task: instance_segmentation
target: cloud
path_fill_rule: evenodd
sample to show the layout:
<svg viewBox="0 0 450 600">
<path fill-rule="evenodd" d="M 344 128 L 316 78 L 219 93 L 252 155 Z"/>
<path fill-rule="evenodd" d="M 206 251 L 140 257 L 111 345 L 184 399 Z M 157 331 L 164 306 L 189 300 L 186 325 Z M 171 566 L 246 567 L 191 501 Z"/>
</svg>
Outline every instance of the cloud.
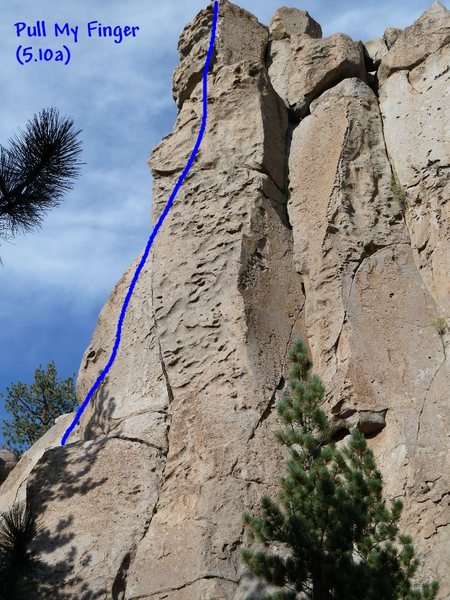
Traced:
<svg viewBox="0 0 450 600">
<path fill-rule="evenodd" d="M 50 7 L 45 1 L 17 0 L 4 6 L 0 31 L 0 50 L 2 57 L 2 110 L 0 114 L 0 140 L 6 140 L 41 107 L 54 105 L 73 117 L 83 132 L 85 165 L 82 177 L 73 192 L 48 217 L 41 232 L 15 239 L 16 246 L 3 246 L 1 252 L 6 268 L 1 274 L 4 283 L 10 279 L 33 281 L 43 287 L 66 288 L 81 279 L 86 285 L 76 291 L 93 300 L 93 286 L 99 285 L 98 298 L 104 295 L 103 285 L 111 287 L 118 272 L 139 252 L 149 231 L 149 213 L 151 201 L 151 178 L 146 162 L 152 148 L 171 128 L 176 115 L 171 95 L 171 72 L 178 60 L 176 42 L 182 28 L 206 3 L 196 0 L 183 2 L 143 3 L 139 0 L 123 3 L 116 1 L 66 3 Z M 73 45 L 73 60 L 71 65 L 41 64 L 19 67 L 13 55 L 17 44 L 13 24 L 20 19 L 30 24 L 43 19 L 49 24 L 67 22 L 84 27 L 89 20 L 98 20 L 104 25 L 139 25 L 138 37 L 116 44 L 110 39 L 80 37 L 79 44 Z M 387 13 L 391 24 L 403 25 L 415 18 L 427 4 L 420 2 L 360 6 L 357 2 L 341 1 L 332 4 L 319 0 L 307 0 L 294 4 L 307 9 L 322 22 L 327 34 L 336 31 L 359 31 L 361 39 L 377 35 L 385 28 Z M 256 0 L 243 0 L 240 5 L 255 12 L 260 20 L 267 23 L 279 4 L 279 0 L 269 0 L 262 4 Z"/>
<path fill-rule="evenodd" d="M 0 252 L 6 268 L 0 273 L 3 285 L 10 290 L 20 285 L 34 285 L 66 293 L 70 288 L 90 300 L 101 297 L 145 243 L 150 230 L 151 176 L 146 161 L 151 149 L 170 128 L 176 115 L 171 96 L 169 63 L 176 63 L 174 8 L 162 4 L 158 7 L 144 6 L 140 3 L 99 3 L 79 3 L 75 11 L 67 5 L 50 9 L 42 3 L 19 2 L 4 8 L 2 17 L 0 52 L 7 59 L 2 61 L 2 82 L 11 82 L 2 92 L 4 102 L 0 117 L 0 138 L 3 143 L 41 107 L 54 105 L 74 118 L 77 126 L 83 128 L 84 162 L 83 174 L 72 193 L 65 198 L 60 207 L 48 214 L 42 230 L 14 240 L 14 245 L 4 244 Z M 20 19 L 32 24 L 36 19 L 83 24 L 94 17 L 106 24 L 139 24 L 143 31 L 142 37 L 115 45 L 111 40 L 82 40 L 74 46 L 72 64 L 67 67 L 53 64 L 33 65 L 21 68 L 15 61 L 13 52 L 17 42 L 12 24 Z"/>
</svg>

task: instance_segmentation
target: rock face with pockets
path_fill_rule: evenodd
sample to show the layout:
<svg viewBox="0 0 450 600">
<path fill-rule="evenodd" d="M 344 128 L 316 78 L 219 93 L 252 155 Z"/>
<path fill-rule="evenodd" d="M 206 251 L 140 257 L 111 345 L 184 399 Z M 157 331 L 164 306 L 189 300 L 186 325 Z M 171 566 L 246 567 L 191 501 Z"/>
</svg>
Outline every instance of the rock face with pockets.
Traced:
<svg viewBox="0 0 450 600">
<path fill-rule="evenodd" d="M 20 497 L 38 509 L 43 529 L 33 544 L 47 571 L 35 594 L 42 599 L 185 600 L 243 600 L 250 592 L 258 599 L 267 590 L 246 573 L 239 556 L 244 539 L 242 511 L 255 511 L 264 492 L 275 496 L 285 457 L 272 436 L 278 425 L 275 404 L 285 388 L 288 349 L 298 335 L 308 344 L 316 372 L 326 384 L 326 408 L 339 438 L 356 426 L 367 435 L 383 474 L 387 499 L 403 498 L 402 529 L 412 535 L 424 566 L 421 577 L 441 579 L 441 600 L 450 595 L 449 563 L 449 420 L 450 216 L 449 12 L 437 1 L 410 28 L 386 31 L 384 37 L 364 45 L 340 33 L 323 39 L 320 26 L 306 11 L 278 9 L 268 28 L 242 8 L 221 0 L 215 53 L 209 76 L 209 118 L 199 155 L 159 233 L 130 302 L 117 359 L 65 447 L 56 444 L 62 425 L 28 452 L 0 489 L 0 506 L 5 509 Z M 180 63 L 173 76 L 173 96 L 180 111 L 173 131 L 155 148 L 149 162 L 154 177 L 153 222 L 158 218 L 193 148 L 202 116 L 202 74 L 212 23 L 212 6 L 202 11 L 180 34 Z M 122 305 L 139 257 L 119 281 L 102 311 L 79 371 L 78 394 L 82 402 L 109 358 Z"/>
</svg>

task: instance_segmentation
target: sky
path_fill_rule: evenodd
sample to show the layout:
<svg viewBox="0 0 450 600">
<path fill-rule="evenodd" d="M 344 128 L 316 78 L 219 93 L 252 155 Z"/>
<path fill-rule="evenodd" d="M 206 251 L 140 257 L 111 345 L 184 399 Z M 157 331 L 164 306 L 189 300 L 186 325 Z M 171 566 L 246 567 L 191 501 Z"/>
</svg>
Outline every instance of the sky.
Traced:
<svg viewBox="0 0 450 600">
<path fill-rule="evenodd" d="M 36 368 L 55 360 L 60 377 L 66 377 L 76 372 L 94 330 L 99 312 L 118 279 L 145 245 L 151 229 L 150 213 L 152 180 L 147 161 L 152 149 L 172 128 L 176 115 L 171 93 L 171 73 L 178 63 L 177 42 L 182 29 L 208 2 L 200 0 L 126 0 L 1 0 L 0 39 L 0 144 L 6 147 L 10 138 L 43 108 L 53 107 L 73 119 L 83 141 L 82 172 L 73 190 L 65 196 L 60 206 L 48 213 L 41 229 L 9 240 L 0 240 L 0 360 L 0 393 L 15 381 L 30 383 Z M 404 27 L 410 25 L 430 4 L 432 0 L 381 0 L 377 3 L 363 3 L 358 0 L 291 0 L 287 5 L 308 11 L 322 26 L 325 36 L 341 31 L 364 41 L 381 35 L 386 27 Z M 55 22 L 80 27 L 78 42 L 55 39 L 52 34 L 42 38 L 17 37 L 15 23 L 35 26 L 37 21 L 45 21 L 48 34 Z M 19 45 L 57 50 L 64 42 L 72 50 L 69 64 L 34 61 L 22 66 L 15 57 Z M 103 25 L 137 26 L 136 37 L 125 38 L 119 45 L 111 39 L 86 36 L 87 22 L 97 20 Z M 284 3 L 279 0 L 241 0 L 240 5 L 254 13 L 262 23 L 268 24 L 275 10 Z M 0 399 L 0 419 L 7 415 Z"/>
</svg>

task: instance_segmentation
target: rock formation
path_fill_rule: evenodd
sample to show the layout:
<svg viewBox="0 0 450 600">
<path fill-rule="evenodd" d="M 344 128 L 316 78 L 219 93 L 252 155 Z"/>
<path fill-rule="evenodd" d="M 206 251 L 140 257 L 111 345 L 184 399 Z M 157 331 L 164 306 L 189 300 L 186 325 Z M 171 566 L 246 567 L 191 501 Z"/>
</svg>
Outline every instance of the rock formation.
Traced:
<svg viewBox="0 0 450 600">
<path fill-rule="evenodd" d="M 22 503 L 27 499 L 27 494 L 26 490 L 29 476 L 44 453 L 48 450 L 60 445 L 61 438 L 67 428 L 73 420 L 75 413 L 70 413 L 57 418 L 53 427 L 44 435 L 26 452 L 22 456 L 18 463 L 14 455 L 7 450 L 10 460 L 10 467 L 5 475 L 6 480 L 1 487 L 0 500 L 0 513 L 6 511 L 15 503 Z M 74 434 L 72 442 L 78 441 L 78 435 Z M 1 451 L 0 456 L 5 451 Z"/>
<path fill-rule="evenodd" d="M 339 33 L 323 40 L 320 27 L 306 12 L 280 8 L 267 29 L 248 12 L 221 0 L 216 52 L 209 79 L 209 121 L 201 152 L 161 231 L 131 301 L 116 362 L 66 447 L 55 442 L 60 432 L 49 432 L 49 443 L 32 448 L 1 487 L 0 506 L 5 508 L 27 484 L 26 500 L 39 509 L 42 529 L 35 546 L 49 569 L 38 598 L 140 600 L 240 600 L 257 585 L 246 575 L 238 554 L 244 539 L 241 515 L 244 509 L 255 510 L 264 491 L 275 495 L 284 459 L 272 436 L 278 424 L 274 406 L 285 385 L 287 351 L 298 334 L 308 343 L 314 364 L 327 389 L 327 407 L 339 438 L 356 426 L 368 435 L 384 476 L 386 497 L 404 499 L 403 529 L 414 536 L 424 567 L 423 576 L 441 579 L 440 599 L 449 598 L 450 519 L 448 391 L 450 387 L 449 335 L 445 319 L 450 317 L 450 102 L 450 13 L 437 1 L 409 29 L 387 31 L 384 38 L 363 44 Z M 201 77 L 213 12 L 208 6 L 183 30 L 179 45 L 181 62 L 174 75 L 173 90 L 179 113 L 174 129 L 154 151 L 149 163 L 154 177 L 153 218 L 157 219 L 192 148 L 201 117 Z M 132 264 L 107 301 L 79 371 L 78 392 L 81 401 L 108 359 L 122 302 L 135 268 Z"/>
<path fill-rule="evenodd" d="M 0 486 L 4 482 L 17 463 L 17 459 L 13 452 L 6 449 L 0 449 Z"/>
</svg>

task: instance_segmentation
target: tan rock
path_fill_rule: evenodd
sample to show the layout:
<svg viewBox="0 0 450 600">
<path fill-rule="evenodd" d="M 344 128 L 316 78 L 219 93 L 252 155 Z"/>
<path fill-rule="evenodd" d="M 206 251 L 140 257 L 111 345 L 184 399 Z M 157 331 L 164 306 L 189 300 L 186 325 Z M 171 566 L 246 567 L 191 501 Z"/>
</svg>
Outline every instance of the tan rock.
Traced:
<svg viewBox="0 0 450 600">
<path fill-rule="evenodd" d="M 309 345 L 315 369 L 327 385 L 327 404 L 338 439 L 356 425 L 369 436 L 385 481 L 386 497 L 404 499 L 403 531 L 412 534 L 425 568 L 421 576 L 441 578 L 440 600 L 450 596 L 448 572 L 449 532 L 448 441 L 449 329 L 433 324 L 438 316 L 447 316 L 449 289 L 448 172 L 447 49 L 443 45 L 409 71 L 393 72 L 380 89 L 380 102 L 366 83 L 361 45 L 342 35 L 314 40 L 311 19 L 300 11 L 281 9 L 271 24 L 272 34 L 246 11 L 221 0 L 216 55 L 209 78 L 209 119 L 200 153 L 158 236 L 130 302 L 115 363 L 88 408 L 68 446 L 58 446 L 62 431 L 31 451 L 32 461 L 19 464 L 1 487 L 0 508 L 25 495 L 39 510 L 43 529 L 34 546 L 48 570 L 35 597 L 54 600 L 56 596 L 124 600 L 238 600 L 271 592 L 247 573 L 238 554 L 243 541 L 242 510 L 255 511 L 264 492 L 274 495 L 285 457 L 272 438 L 278 423 L 274 407 L 285 386 L 287 350 L 298 333 Z M 192 149 L 199 127 L 202 107 L 200 78 L 210 33 L 211 6 L 184 30 L 180 42 L 181 63 L 174 78 L 175 95 L 180 109 L 174 130 L 155 150 L 149 162 L 154 176 L 153 221 L 159 216 Z M 136 260 L 116 287 L 102 311 L 90 345 L 83 358 L 78 381 L 79 399 L 85 396 L 110 356 L 122 303 L 136 267 Z M 382 61 L 408 42 L 415 51 L 420 27 L 400 35 Z M 392 172 L 407 191 L 406 211 L 395 198 L 391 186 Z M 434 4 L 427 21 L 437 23 L 444 13 Z M 298 126 L 285 104 L 304 117 Z M 270 43 L 272 56 L 268 74 L 264 56 Z"/>
<path fill-rule="evenodd" d="M 165 483 L 160 493 L 158 509 L 131 565 L 128 581 L 129 597 L 175 598 L 233 598 L 242 569 L 237 548 L 242 536 L 241 514 L 243 505 L 255 505 L 260 490 L 270 487 L 279 454 L 268 432 L 275 416 L 271 412 L 283 372 L 287 348 L 298 319 L 302 295 L 300 281 L 292 266 L 292 239 L 284 204 L 286 111 L 269 83 L 262 58 L 250 64 L 245 53 L 223 58 L 219 49 L 210 95 L 210 124 L 197 167 L 179 196 L 155 246 L 152 281 L 155 316 L 164 362 L 173 393 Z M 199 101 L 198 92 L 182 105 L 175 132 L 155 150 L 150 163 L 155 177 L 154 210 L 156 218 L 175 179 L 165 168 L 174 155 L 183 163 L 198 125 Z M 258 39 L 266 30 L 240 12 L 243 50 L 247 39 Z M 219 34 L 224 48 L 228 45 L 226 28 Z"/>
<path fill-rule="evenodd" d="M 40 528 L 32 549 L 36 548 L 44 565 L 43 576 L 37 587 L 34 597 L 44 600 L 59 599 L 58 590 L 65 592 L 63 598 L 124 598 L 128 566 L 133 556 L 133 549 L 146 530 L 160 487 L 160 469 L 156 468 L 162 459 L 161 452 L 142 443 L 121 439 L 104 438 L 97 441 L 79 442 L 46 451 L 35 467 L 28 482 L 27 493 L 29 502 L 39 513 Z"/>
<path fill-rule="evenodd" d="M 24 502 L 27 498 L 26 487 L 28 478 L 35 466 L 47 449 L 53 448 L 59 446 L 61 441 L 62 436 L 73 420 L 75 413 L 70 413 L 59 417 L 55 422 L 54 426 L 32 446 L 29 450 L 24 453 L 11 473 L 0 487 L 0 512 L 4 512 L 8 510 L 16 503 Z M 77 441 L 77 432 L 74 432 L 71 441 Z"/>
<path fill-rule="evenodd" d="M 450 169 L 450 143 L 448 133 L 450 129 L 450 112 L 448 108 L 450 45 L 435 51 L 409 72 L 404 70 L 393 73 L 381 87 L 380 98 L 387 149 L 400 184 L 406 192 L 405 220 L 409 231 L 412 254 L 423 286 L 435 302 L 435 309 L 428 319 L 428 328 L 439 339 L 438 323 L 450 317 L 450 285 L 448 276 L 450 261 Z M 424 356 L 441 356 L 440 368 L 436 370 L 426 394 L 422 395 L 422 407 L 416 430 L 416 451 L 413 458 L 405 453 L 406 474 L 402 484 L 407 491 L 405 520 L 415 538 L 431 572 L 442 581 L 440 596 L 445 599 L 450 593 L 450 585 L 444 565 L 450 561 L 450 543 L 448 509 L 449 480 L 444 474 L 450 471 L 449 457 L 450 451 L 448 433 L 449 428 L 447 379 L 450 368 L 448 356 L 449 330 L 444 326 L 441 332 L 441 352 L 424 352 Z M 402 429 L 404 423 L 400 423 L 390 434 L 392 449 L 398 437 L 397 431 Z M 446 15 L 442 6 L 432 5 L 437 14 Z M 379 444 L 380 452 L 384 452 L 387 445 L 380 436 Z M 392 454 L 387 453 L 383 460 L 386 465 L 393 461 Z M 416 33 L 411 29 L 409 43 L 413 46 Z M 418 371 L 422 378 L 427 372 L 423 366 Z M 396 418 L 399 411 L 393 413 Z"/>
<path fill-rule="evenodd" d="M 398 28 L 394 28 L 390 27 L 385 30 L 383 37 L 387 47 L 390 50 L 395 43 L 402 32 L 403 30 Z"/>
<path fill-rule="evenodd" d="M 289 217 L 293 227 L 296 268 L 303 273 L 305 290 L 305 321 L 315 369 L 326 383 L 331 412 L 335 415 L 337 431 L 357 426 L 367 433 L 378 433 L 373 445 L 386 482 L 385 491 L 389 498 L 405 497 L 404 528 L 413 535 L 425 567 L 424 577 L 439 577 L 442 581 L 441 597 L 446 598 L 449 592 L 445 565 L 449 560 L 449 539 L 445 517 L 448 480 L 443 474 L 449 471 L 448 424 L 445 407 L 448 402 L 448 392 L 441 382 L 450 376 L 450 367 L 445 349 L 446 339 L 442 340 L 432 323 L 441 310 L 431 287 L 424 285 L 423 270 L 418 270 L 416 253 L 410 245 L 411 224 L 406 225 L 401 216 L 401 208 L 390 190 L 391 167 L 386 153 L 382 122 L 376 97 L 360 80 L 345 80 L 311 104 L 312 114 L 303 120 L 294 132 L 290 156 L 290 186 Z M 427 125 L 418 115 L 429 114 L 426 97 L 413 96 L 417 105 L 411 106 L 408 95 L 395 79 L 401 75 L 396 73 L 382 88 L 382 103 L 387 129 L 393 127 L 386 139 L 389 155 L 397 158 L 401 183 L 406 173 L 420 173 L 422 156 L 436 154 L 444 164 L 449 164 L 441 128 Z M 445 170 L 430 184 L 445 211 L 447 177 Z M 425 65 L 416 78 L 439 104 L 439 77 L 434 82 L 435 90 L 430 90 L 431 76 L 424 78 Z M 419 504 L 422 491 L 429 481 L 436 485 L 435 503 Z M 423 138 L 420 149 L 415 150 L 413 133 L 421 130 Z M 434 55 L 432 75 L 438 74 L 446 61 L 439 62 Z M 448 287 L 442 275 L 437 286 L 443 294 Z M 441 254 L 442 269 L 449 268 L 449 256 Z M 439 415 L 439 425 L 433 436 L 433 415 Z M 438 229 L 443 241 L 449 238 L 448 229 Z M 425 182 L 432 178 L 429 167 L 423 174 Z"/>
<path fill-rule="evenodd" d="M 221 6 L 220 42 L 210 85 L 209 126 L 198 160 L 156 241 L 149 264 L 145 268 L 129 306 L 123 339 L 115 364 L 80 423 L 80 435 L 89 442 L 51 452 L 30 487 L 38 500 L 60 482 L 62 492 L 75 486 L 72 465 L 79 464 L 79 488 L 88 490 L 84 496 L 72 494 L 73 512 L 67 509 L 68 498 L 50 497 L 41 519 L 50 537 L 65 509 L 73 518 L 70 528 L 76 540 L 68 569 L 48 576 L 49 585 L 55 581 L 71 594 L 80 594 L 85 584 L 90 593 L 109 599 L 116 571 L 126 583 L 126 597 L 231 597 L 237 590 L 242 567 L 238 550 L 243 535 L 241 517 L 244 506 L 255 507 L 263 490 L 274 490 L 280 452 L 273 439 L 275 396 L 283 386 L 287 349 L 298 331 L 302 299 L 301 282 L 292 265 L 292 237 L 285 206 L 287 111 L 270 84 L 262 54 L 248 57 L 247 44 L 268 35 L 266 29 L 244 11 L 226 3 Z M 184 99 L 175 131 L 155 150 L 151 163 L 155 179 L 153 210 L 156 219 L 191 151 L 200 123 L 202 89 L 198 86 Z M 103 309 L 95 335 L 83 359 L 78 382 L 78 395 L 82 400 L 108 358 L 123 297 L 133 274 L 133 264 Z M 140 478 L 149 482 L 137 508 L 132 499 L 129 510 L 136 521 L 128 538 L 124 532 L 131 521 L 120 509 L 107 536 L 104 503 L 117 492 L 127 498 Z M 72 543 L 63 536 L 47 559 L 50 570 L 66 559 Z M 141 449 L 123 462 L 119 454 L 122 443 Z M 38 487 L 58 464 L 59 474 L 48 487 Z M 89 502 L 95 505 L 94 517 L 82 518 Z M 90 491 L 89 481 L 101 481 L 101 472 L 109 479 Z M 117 539 L 112 552 L 107 543 Z"/>
<path fill-rule="evenodd" d="M 5 449 L 0 449 L 0 486 L 4 482 L 10 473 L 14 468 L 18 462 L 17 458 L 14 453 L 9 450 Z"/>
<path fill-rule="evenodd" d="M 269 28 L 270 36 L 272 40 L 279 40 L 289 38 L 293 35 L 306 35 L 315 38 L 322 38 L 322 32 L 321 25 L 311 18 L 308 12 L 292 8 L 283 7 L 276 11 L 271 21 Z"/>
<path fill-rule="evenodd" d="M 395 40 L 394 44 L 388 53 L 383 57 L 378 74 L 380 84 L 384 83 L 394 72 L 405 70 L 410 70 L 422 62 L 428 57 L 450 42 L 450 12 L 439 2 L 434 2 L 415 23 L 401 32 Z"/>
<path fill-rule="evenodd" d="M 136 325 L 132 326 L 127 333 L 127 343 L 120 346 L 117 359 L 107 378 L 83 415 L 80 425 L 80 434 L 84 440 L 92 440 L 104 435 L 115 437 L 129 437 L 165 450 L 167 443 L 167 431 L 169 419 L 168 408 L 170 403 L 171 393 L 162 365 L 158 340 L 155 336 L 150 280 L 150 261 L 143 271 L 135 292 L 136 297 L 139 301 L 130 303 L 127 313 L 127 319 Z M 84 400 L 91 386 L 96 380 L 107 361 L 114 343 L 118 316 L 128 288 L 137 265 L 135 261 L 118 284 L 102 310 L 94 336 L 83 358 L 77 384 L 77 392 L 80 402 Z"/>
<path fill-rule="evenodd" d="M 231 3 L 225 2 L 221 4 L 221 19 L 220 30 L 216 43 L 216 50 L 223 65 L 231 65 L 246 61 L 249 65 L 254 64 L 260 65 L 263 61 L 268 38 L 267 28 L 260 26 L 256 18 L 250 13 Z M 203 68 L 210 39 L 212 16 L 212 11 L 208 8 L 200 12 L 192 23 L 187 25 L 180 36 L 179 49 L 181 61 L 180 65 L 175 69 L 173 79 L 173 94 L 178 107 L 181 108 L 185 100 L 190 98 L 195 88 L 201 83 Z M 222 18 L 225 10 L 227 14 L 226 19 Z M 243 22 L 247 24 L 246 28 L 241 26 Z"/>
<path fill-rule="evenodd" d="M 315 369 L 323 379 L 333 400 L 333 411 L 338 419 L 347 414 L 351 416 L 359 409 L 378 412 L 386 408 L 383 401 L 373 393 L 365 394 L 364 401 L 352 391 L 354 383 L 348 377 L 352 353 L 348 345 L 348 298 L 353 286 L 354 277 L 363 261 L 389 244 L 407 242 L 407 232 L 401 221 L 400 209 L 390 199 L 390 165 L 385 150 L 381 119 L 377 99 L 371 89 L 359 79 L 347 79 L 324 94 L 311 105 L 311 116 L 306 117 L 294 131 L 289 162 L 290 184 L 289 217 L 293 227 L 296 269 L 303 274 L 306 298 L 305 319 Z"/>
<path fill-rule="evenodd" d="M 352 40 L 349 36 L 342 34 L 336 34 L 324 39 L 315 39 L 302 35 L 293 35 L 288 39 L 276 40 L 272 41 L 269 63 L 269 73 L 273 86 L 286 105 L 300 117 L 306 116 L 310 103 L 327 90 L 346 78 L 357 77 L 365 81 L 366 75 L 362 45 Z"/>
<path fill-rule="evenodd" d="M 450 58 L 450 46 L 446 46 L 435 53 L 410 72 L 402 71 L 393 74 L 380 89 L 380 104 L 383 115 L 386 143 L 391 160 L 400 183 L 407 192 L 407 205 L 406 218 L 416 262 L 423 280 L 437 305 L 438 316 L 450 317 L 450 281 L 448 274 L 450 259 L 450 208 L 448 200 L 450 196 L 450 141 L 448 133 L 450 129 L 450 109 L 449 102 L 450 76 L 448 69 Z"/>
<path fill-rule="evenodd" d="M 376 70 L 379 66 L 383 57 L 388 53 L 388 47 L 384 38 L 380 37 L 375 39 L 364 42 L 364 47 L 369 58 L 371 65 L 372 69 Z"/>
<path fill-rule="evenodd" d="M 446 599 L 450 591 L 446 567 L 450 559 L 448 522 L 443 514 L 448 513 L 448 479 L 445 474 L 449 471 L 448 422 L 447 417 L 448 393 L 444 384 L 450 376 L 450 368 L 443 341 L 431 323 L 436 311 L 435 304 L 422 282 L 408 244 L 383 249 L 364 263 L 357 274 L 350 299 L 348 318 L 350 324 L 349 342 L 354 360 L 350 375 L 355 384 L 354 388 L 359 398 L 374 392 L 386 408 L 386 427 L 371 442 L 379 466 L 383 474 L 385 495 L 389 498 L 401 498 L 405 505 L 401 526 L 402 530 L 412 536 L 423 566 L 420 572 L 421 579 L 426 581 L 433 577 L 441 581 L 440 598 Z M 431 484 L 434 491 L 428 492 Z"/>
</svg>

